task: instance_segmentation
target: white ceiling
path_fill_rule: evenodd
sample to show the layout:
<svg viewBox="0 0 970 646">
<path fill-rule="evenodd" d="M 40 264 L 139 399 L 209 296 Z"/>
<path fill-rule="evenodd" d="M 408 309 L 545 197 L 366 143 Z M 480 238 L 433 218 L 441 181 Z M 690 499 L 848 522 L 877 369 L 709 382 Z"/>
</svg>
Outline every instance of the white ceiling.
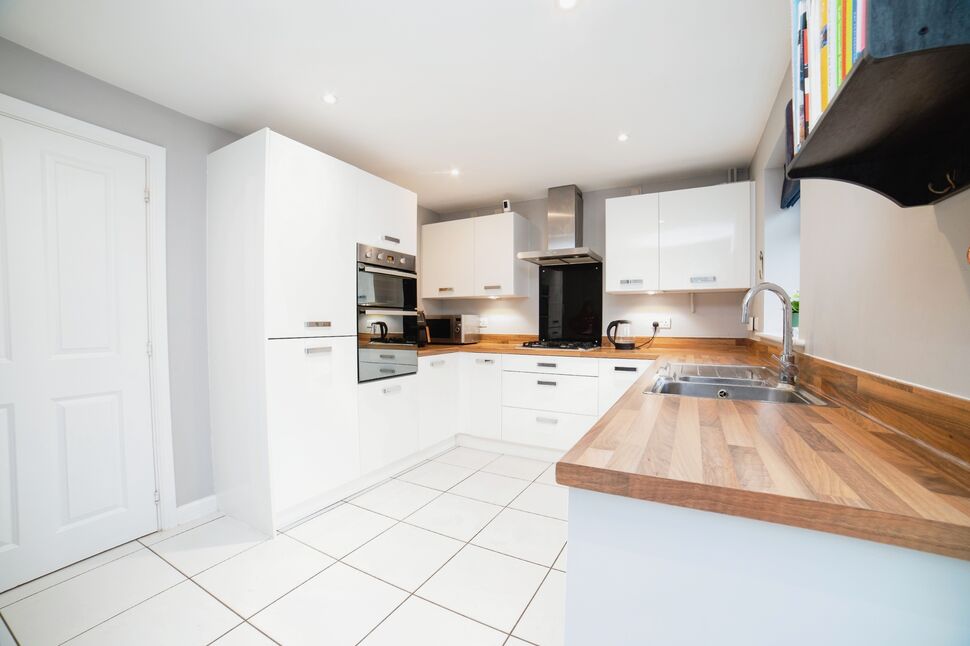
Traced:
<svg viewBox="0 0 970 646">
<path fill-rule="evenodd" d="M 788 62 L 788 3 L 781 0 L 580 0 L 575 10 L 563 11 L 549 0 L 0 0 L 0 35 L 103 80 L 194 117 L 239 133 L 270 127 L 416 191 L 421 204 L 443 213 L 509 199 L 518 200 L 544 196 L 546 187 L 574 183 L 587 190 L 630 185 L 649 177 L 686 175 L 705 170 L 748 165 Z M 322 103 L 326 92 L 338 94 L 337 106 Z M 619 132 L 629 132 L 628 142 L 617 142 Z M 459 178 L 447 174 L 453 166 L 462 169 Z"/>
</svg>

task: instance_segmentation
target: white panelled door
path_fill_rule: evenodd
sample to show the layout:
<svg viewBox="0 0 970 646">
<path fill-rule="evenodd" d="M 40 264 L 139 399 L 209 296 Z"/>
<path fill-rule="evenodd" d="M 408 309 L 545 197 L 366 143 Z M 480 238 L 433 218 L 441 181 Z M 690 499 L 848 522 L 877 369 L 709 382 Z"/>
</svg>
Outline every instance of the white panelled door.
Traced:
<svg viewBox="0 0 970 646">
<path fill-rule="evenodd" d="M 153 440 L 149 383 L 146 200 L 146 158 L 0 115 L 0 591 L 157 529 Z"/>
</svg>

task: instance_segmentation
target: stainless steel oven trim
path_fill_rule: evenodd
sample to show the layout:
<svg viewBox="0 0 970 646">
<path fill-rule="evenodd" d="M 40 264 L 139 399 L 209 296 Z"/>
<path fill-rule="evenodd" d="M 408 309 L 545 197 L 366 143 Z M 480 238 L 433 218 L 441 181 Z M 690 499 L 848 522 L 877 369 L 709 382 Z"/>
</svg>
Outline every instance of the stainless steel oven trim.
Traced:
<svg viewBox="0 0 970 646">
<path fill-rule="evenodd" d="M 368 273 L 380 274 L 412 279 L 416 279 L 417 275 L 415 272 L 410 272 L 386 268 L 378 266 L 368 265 L 364 263 L 358 263 L 358 270 Z"/>
</svg>

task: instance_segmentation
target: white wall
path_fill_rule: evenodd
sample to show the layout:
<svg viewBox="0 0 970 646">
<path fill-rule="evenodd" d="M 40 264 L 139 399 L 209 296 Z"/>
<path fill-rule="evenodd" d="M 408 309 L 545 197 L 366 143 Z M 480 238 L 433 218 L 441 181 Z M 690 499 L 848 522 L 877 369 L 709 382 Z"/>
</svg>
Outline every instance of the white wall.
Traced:
<svg viewBox="0 0 970 646">
<path fill-rule="evenodd" d="M 801 335 L 810 354 L 912 383 L 970 398 L 970 263 L 966 260 L 970 241 L 970 193 L 960 194 L 938 205 L 903 209 L 873 191 L 830 180 L 802 181 L 801 230 Z"/>
<path fill-rule="evenodd" d="M 167 160 L 167 282 L 170 378 L 177 502 L 181 505 L 211 494 L 213 490 L 210 441 L 206 325 L 206 155 L 236 139 L 237 135 L 186 116 L 88 76 L 4 39 L 0 39 L 0 92 L 73 117 L 165 147 Z"/>
<path fill-rule="evenodd" d="M 652 333 L 651 323 L 660 315 L 669 315 L 672 320 L 671 330 L 660 330 L 659 336 L 745 337 L 748 329 L 740 323 L 740 292 L 695 295 L 695 313 L 690 313 L 690 297 L 686 294 L 627 295 L 603 295 L 603 332 L 610 321 L 616 319 L 631 319 L 635 335 L 646 336 Z M 471 313 L 486 317 L 488 326 L 483 332 L 494 334 L 538 334 L 538 268 L 533 265 L 530 276 L 531 295 L 528 299 L 470 300 L 425 300 L 428 313 Z M 688 178 L 664 178 L 649 181 L 634 187 L 584 192 L 584 243 L 603 255 L 605 246 L 605 199 L 638 193 L 681 189 L 716 184 L 726 180 L 726 171 L 710 171 Z M 532 226 L 533 247 L 539 249 L 543 244 L 547 211 L 545 198 L 512 204 L 513 209 L 527 218 Z M 500 212 L 501 207 L 486 207 L 474 210 L 441 215 L 441 220 L 452 220 Z"/>
</svg>

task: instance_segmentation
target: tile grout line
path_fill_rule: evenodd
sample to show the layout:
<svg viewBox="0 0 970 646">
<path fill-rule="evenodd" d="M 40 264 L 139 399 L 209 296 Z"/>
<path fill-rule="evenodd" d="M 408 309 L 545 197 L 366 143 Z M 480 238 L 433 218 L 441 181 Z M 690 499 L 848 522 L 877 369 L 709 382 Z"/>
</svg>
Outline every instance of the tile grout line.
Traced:
<svg viewBox="0 0 970 646">
<path fill-rule="evenodd" d="M 20 642 L 17 638 L 8 622 L 0 611 L 0 623 L 2 623 L 13 640 L 16 646 L 21 646 Z"/>
</svg>

